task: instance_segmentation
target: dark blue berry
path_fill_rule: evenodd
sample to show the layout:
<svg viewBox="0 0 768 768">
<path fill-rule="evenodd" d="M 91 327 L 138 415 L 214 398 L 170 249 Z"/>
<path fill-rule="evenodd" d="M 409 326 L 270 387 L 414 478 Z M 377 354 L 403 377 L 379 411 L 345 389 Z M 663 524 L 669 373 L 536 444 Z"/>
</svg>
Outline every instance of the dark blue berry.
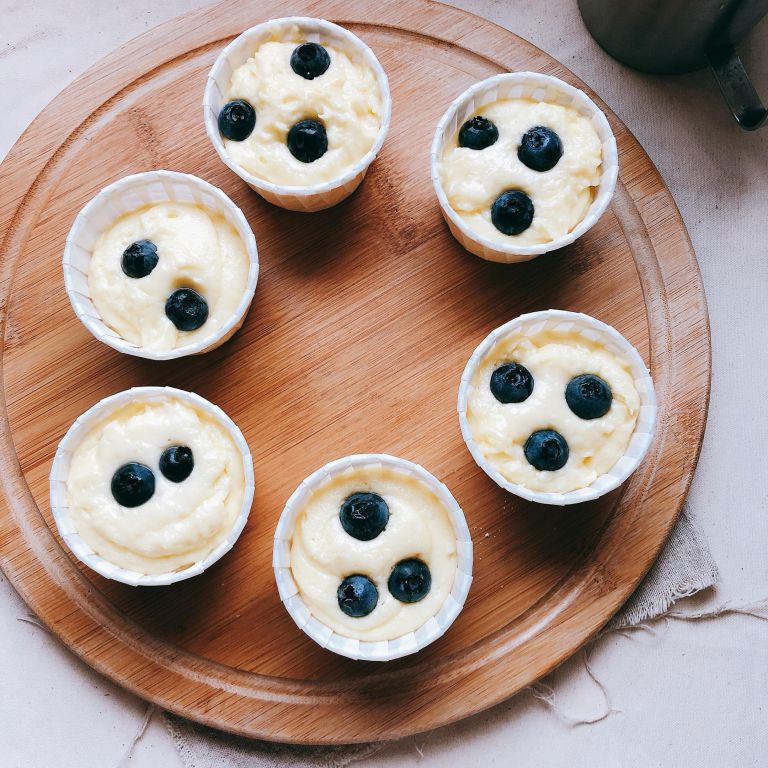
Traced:
<svg viewBox="0 0 768 768">
<path fill-rule="evenodd" d="M 491 210 L 491 217 L 493 225 L 501 232 L 508 235 L 517 235 L 529 228 L 534 217 L 534 206 L 529 196 L 521 190 L 509 190 L 500 194 L 493 203 Z"/>
<path fill-rule="evenodd" d="M 388 580 L 388 587 L 391 594 L 400 602 L 409 603 L 419 602 L 429 593 L 431 585 L 431 575 L 428 566 L 418 558 L 410 558 L 401 561 L 395 566 Z"/>
<path fill-rule="evenodd" d="M 123 465 L 114 472 L 111 482 L 111 493 L 119 505 L 126 507 L 136 507 L 145 503 L 153 496 L 155 488 L 155 478 L 151 469 L 140 463 L 132 462 Z"/>
<path fill-rule="evenodd" d="M 469 148 L 475 150 L 482 150 L 494 144 L 498 138 L 498 130 L 494 123 L 482 116 L 475 116 L 464 123 L 459 131 L 458 142 L 460 147 Z"/>
<path fill-rule="evenodd" d="M 166 303 L 165 310 L 166 315 L 179 331 L 192 331 L 197 329 L 205 323 L 208 317 L 208 306 L 206 301 L 196 290 L 189 288 L 181 288 L 174 291 L 169 297 Z"/>
<path fill-rule="evenodd" d="M 608 412 L 612 403 L 612 392 L 609 385 L 600 377 L 588 374 L 578 376 L 572 379 L 568 384 L 565 391 L 565 399 L 572 412 L 580 418 L 587 420 L 599 418 Z"/>
<path fill-rule="evenodd" d="M 340 609 L 347 615 L 353 617 L 363 617 L 371 613 L 376 607 L 378 600 L 378 591 L 371 579 L 364 575 L 356 574 L 347 577 L 342 581 L 337 591 L 337 598 Z"/>
<path fill-rule="evenodd" d="M 192 450 L 186 446 L 176 445 L 178 446 L 172 446 L 164 450 L 160 458 L 159 465 L 160 470 L 164 477 L 175 483 L 179 483 L 185 480 L 191 473 L 194 467 L 194 460 Z"/>
<path fill-rule="evenodd" d="M 154 243 L 146 239 L 142 239 L 133 243 L 124 250 L 121 260 L 121 265 L 123 273 L 127 276 L 136 279 L 145 277 L 151 273 L 158 263 L 157 247 Z"/>
<path fill-rule="evenodd" d="M 518 151 L 518 159 L 530 169 L 540 172 L 548 171 L 558 163 L 563 153 L 562 143 L 558 135 L 549 128 L 542 126 L 537 126 L 530 129 L 523 135 Z"/>
<path fill-rule="evenodd" d="M 389 508 L 384 499 L 375 493 L 359 492 L 351 495 L 345 499 L 340 509 L 340 522 L 345 531 L 354 538 L 363 541 L 368 541 L 374 539 L 385 529 L 389 519 Z"/>
<path fill-rule="evenodd" d="M 566 440 L 557 431 L 547 429 L 534 432 L 527 440 L 524 446 L 524 453 L 528 462 L 538 470 L 551 471 L 559 470 L 568 462 L 569 450 Z"/>
<path fill-rule="evenodd" d="M 491 392 L 498 401 L 505 404 L 523 402 L 531 395 L 534 385 L 533 377 L 523 365 L 516 363 L 507 363 L 494 370 L 491 376 L 490 383 Z"/>
<path fill-rule="evenodd" d="M 218 125 L 220 133 L 227 139 L 240 142 L 248 138 L 254 129 L 256 122 L 256 114 L 252 105 L 245 100 L 239 99 L 228 102 L 221 110 L 218 117 Z"/>
<path fill-rule="evenodd" d="M 298 160 L 305 163 L 311 163 L 323 156 L 327 150 L 328 144 L 325 128 L 321 122 L 313 119 L 306 119 L 298 122 L 288 131 L 287 144 L 290 152 Z"/>
<path fill-rule="evenodd" d="M 325 73 L 330 65 L 330 58 L 326 49 L 317 43 L 309 42 L 297 46 L 293 51 L 290 60 L 290 64 L 293 71 L 298 75 L 306 79 L 311 80 Z"/>
</svg>

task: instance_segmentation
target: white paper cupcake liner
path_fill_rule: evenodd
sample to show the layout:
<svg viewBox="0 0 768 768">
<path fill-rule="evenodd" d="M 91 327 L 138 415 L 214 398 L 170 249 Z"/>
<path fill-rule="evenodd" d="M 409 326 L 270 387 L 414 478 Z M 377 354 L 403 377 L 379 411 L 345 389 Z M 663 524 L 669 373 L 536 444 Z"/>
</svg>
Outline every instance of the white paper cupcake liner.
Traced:
<svg viewBox="0 0 768 768">
<path fill-rule="evenodd" d="M 102 189 L 78 214 L 66 239 L 63 261 L 65 286 L 74 311 L 89 331 L 99 340 L 120 352 L 153 360 L 167 360 L 211 351 L 227 341 L 242 325 L 253 298 L 258 278 L 259 266 L 255 237 L 243 213 L 221 190 L 196 176 L 163 170 L 158 170 L 127 176 Z M 215 213 L 221 214 L 234 228 L 244 243 L 250 264 L 247 283 L 238 306 L 225 324 L 200 341 L 169 350 L 150 350 L 126 340 L 105 324 L 90 297 L 88 278 L 93 249 L 100 236 L 120 217 L 148 205 L 167 202 L 193 203 Z"/>
<path fill-rule="evenodd" d="M 573 242 L 593 226 L 606 210 L 613 194 L 618 175 L 618 155 L 616 142 L 607 119 L 604 114 L 584 92 L 554 77 L 532 72 L 502 73 L 477 83 L 460 95 L 449 107 L 438 124 L 431 148 L 431 176 L 443 215 L 453 236 L 468 251 L 486 260 L 507 263 L 521 262 L 560 248 Z M 595 198 L 582 221 L 569 233 L 560 238 L 546 243 L 527 245 L 505 244 L 493 241 L 475 232 L 449 204 L 440 178 L 439 167 L 444 148 L 464 122 L 481 107 L 501 100 L 522 98 L 557 104 L 570 108 L 590 119 L 602 143 L 602 173 Z"/>
<path fill-rule="evenodd" d="M 462 510 L 446 486 L 421 466 L 409 461 L 384 454 L 359 454 L 345 457 L 326 464 L 303 481 L 287 502 L 276 527 L 273 554 L 273 567 L 281 600 L 298 627 L 324 648 L 351 659 L 374 661 L 388 661 L 416 652 L 443 635 L 462 610 L 472 581 L 473 548 L 470 533 Z M 369 642 L 347 637 L 336 632 L 315 617 L 300 595 L 290 568 L 290 546 L 296 519 L 310 493 L 330 477 L 353 467 L 382 467 L 396 469 L 412 476 L 432 489 L 447 510 L 456 535 L 457 547 L 457 569 L 452 589 L 439 612 L 416 630 L 389 641 Z"/>
<path fill-rule="evenodd" d="M 292 210 L 310 212 L 332 207 L 346 198 L 360 185 L 368 169 L 380 150 L 388 130 L 391 116 L 391 98 L 387 76 L 376 56 L 366 44 L 355 35 L 342 27 L 322 19 L 295 16 L 272 20 L 255 26 L 242 33 L 222 51 L 209 73 L 203 100 L 204 118 L 207 134 L 222 161 L 255 191 L 272 204 Z M 294 25 L 300 29 L 308 42 L 328 42 L 347 53 L 353 60 L 364 63 L 375 72 L 382 99 L 382 122 L 375 142 L 369 152 L 342 175 L 330 181 L 303 187 L 276 184 L 252 175 L 230 158 L 226 151 L 218 129 L 218 115 L 225 102 L 224 94 L 229 90 L 233 72 L 250 58 L 261 43 L 280 35 L 283 30 L 287 31 Z"/>
<path fill-rule="evenodd" d="M 104 577 L 133 586 L 165 586 L 200 574 L 216 562 L 234 546 L 248 519 L 254 494 L 254 477 L 252 457 L 246 441 L 238 427 L 220 408 L 196 394 L 170 387 L 134 387 L 103 399 L 80 416 L 72 425 L 58 445 L 50 473 L 50 502 L 53 516 L 61 537 L 76 557 L 86 565 Z M 183 570 L 159 574 L 145 574 L 119 567 L 94 552 L 90 546 L 78 533 L 69 511 L 67 491 L 67 482 L 72 456 L 83 439 L 94 426 L 123 406 L 137 400 L 161 400 L 169 397 L 184 400 L 207 414 L 227 430 L 235 442 L 242 456 L 245 484 L 245 491 L 241 510 L 235 523 L 227 537 L 204 559 Z"/>
<path fill-rule="evenodd" d="M 518 496 L 530 501 L 552 505 L 569 505 L 596 499 L 618 487 L 635 471 L 648 451 L 654 435 L 657 421 L 657 405 L 653 383 L 649 372 L 637 350 L 614 328 L 588 315 L 560 310 L 547 310 L 522 315 L 492 331 L 477 348 L 469 359 L 461 378 L 458 399 L 458 410 L 461 432 L 471 454 L 478 466 L 501 487 Z M 487 459 L 473 438 L 466 414 L 468 390 L 477 368 L 499 341 L 513 333 L 536 334 L 546 330 L 568 333 L 575 332 L 604 346 L 606 350 L 628 363 L 640 398 L 640 410 L 634 431 L 624 454 L 607 473 L 600 475 L 587 487 L 565 493 L 537 492 L 509 481 Z"/>
</svg>

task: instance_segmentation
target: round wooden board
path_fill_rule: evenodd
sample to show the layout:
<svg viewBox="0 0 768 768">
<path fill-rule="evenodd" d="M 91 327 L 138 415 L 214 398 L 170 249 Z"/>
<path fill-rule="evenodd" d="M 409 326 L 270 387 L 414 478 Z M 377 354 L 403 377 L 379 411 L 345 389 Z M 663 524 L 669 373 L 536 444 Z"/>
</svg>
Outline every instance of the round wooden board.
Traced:
<svg viewBox="0 0 768 768">
<path fill-rule="evenodd" d="M 0 564 L 34 612 L 82 659 L 130 690 L 178 714 L 239 734 L 289 742 L 338 743 L 398 737 L 455 721 L 498 702 L 545 674 L 597 632 L 637 585 L 661 547 L 681 507 L 697 460 L 709 401 L 710 352 L 706 306 L 695 256 L 674 201 L 647 155 L 619 120 L 606 109 L 620 146 L 621 176 L 613 204 L 596 227 L 572 247 L 519 266 L 486 263 L 462 251 L 443 225 L 429 179 L 428 151 L 435 123 L 452 99 L 472 82 L 503 70 L 537 70 L 584 86 L 556 60 L 512 34 L 472 15 L 421 0 L 394 3 L 297 0 L 291 12 L 328 18 L 350 28 L 372 46 L 389 74 L 395 102 L 390 136 L 361 189 L 343 205 L 311 216 L 284 211 L 264 203 L 221 164 L 205 137 L 200 106 L 206 73 L 224 43 L 256 22 L 284 14 L 284 3 L 229 1 L 167 23 L 120 48 L 66 89 L 38 117 L 2 164 L 2 363 Z M 466 512 L 475 543 L 475 580 L 464 612 L 445 637 L 417 655 L 384 665 L 348 661 L 318 647 L 296 628 L 278 600 L 271 567 L 272 532 L 285 500 L 306 474 L 344 453 L 383 451 L 418 461 L 446 482 Z M 98 399 L 133 385 L 172 385 L 196 391 L 224 408 L 241 427 L 254 453 L 257 488 L 251 518 L 235 550 L 202 576 L 169 588 L 137 589 L 104 580 L 76 563 L 55 533 L 48 501 L 48 474 L 56 445 L 74 419 Z M 473 463 L 461 439 L 455 409 L 459 378 L 467 357 L 491 328 L 523 312 L 551 307 L 585 311 L 613 324 L 632 341 L 652 368 L 660 404 L 659 434 L 645 463 L 622 489 L 597 503 L 566 509 L 528 505 L 501 491 Z M 120 355 L 93 339 L 74 317 L 64 292 L 60 263 L 65 236 L 79 208 L 103 186 L 126 174 L 155 168 L 193 172 L 223 188 L 244 210 L 256 234 L 263 268 L 253 307 L 243 328 L 225 347 L 203 357 L 160 364 Z"/>
</svg>

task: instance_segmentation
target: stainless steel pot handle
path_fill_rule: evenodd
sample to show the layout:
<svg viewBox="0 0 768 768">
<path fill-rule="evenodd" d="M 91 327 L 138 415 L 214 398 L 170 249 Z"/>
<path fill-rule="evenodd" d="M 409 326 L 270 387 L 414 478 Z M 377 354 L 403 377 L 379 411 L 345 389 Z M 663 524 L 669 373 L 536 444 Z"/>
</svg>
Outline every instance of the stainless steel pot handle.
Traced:
<svg viewBox="0 0 768 768">
<path fill-rule="evenodd" d="M 768 118 L 768 110 L 763 104 L 750 79 L 738 54 L 733 45 L 721 45 L 707 51 L 707 59 L 722 93 L 728 104 L 735 119 L 743 129 L 750 131 L 760 128 Z"/>
</svg>

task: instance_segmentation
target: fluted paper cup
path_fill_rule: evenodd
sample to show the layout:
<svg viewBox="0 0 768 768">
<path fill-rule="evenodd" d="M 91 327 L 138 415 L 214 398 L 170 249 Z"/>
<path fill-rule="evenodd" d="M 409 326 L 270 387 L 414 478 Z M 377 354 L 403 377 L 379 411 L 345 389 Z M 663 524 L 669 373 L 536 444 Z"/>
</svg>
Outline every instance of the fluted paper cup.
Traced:
<svg viewBox="0 0 768 768">
<path fill-rule="evenodd" d="M 221 190 L 196 176 L 164 170 L 158 170 L 127 176 L 102 189 L 78 214 L 66 239 L 63 261 L 63 267 L 66 290 L 75 313 L 88 330 L 99 340 L 120 352 L 152 360 L 168 360 L 211 351 L 225 342 L 242 326 L 253 298 L 258 278 L 259 266 L 255 237 L 243 213 Z M 90 297 L 88 277 L 93 250 L 98 239 L 120 217 L 149 205 L 168 202 L 195 204 L 220 215 L 234 228 L 243 242 L 249 261 L 248 278 L 238 305 L 226 323 L 199 341 L 169 350 L 151 350 L 126 340 L 105 324 Z"/>
<path fill-rule="evenodd" d="M 526 261 L 540 255 L 563 247 L 573 242 L 591 228 L 604 213 L 612 197 L 618 175 L 618 153 L 615 139 L 605 115 L 585 93 L 555 77 L 531 72 L 502 73 L 477 83 L 460 95 L 449 107 L 438 124 L 431 147 L 431 176 L 444 219 L 456 240 L 468 251 L 486 260 L 507 263 Z M 584 218 L 570 233 L 546 243 L 525 245 L 499 243 L 476 233 L 449 204 L 440 177 L 439 168 L 444 148 L 465 121 L 482 107 L 499 100 L 525 99 L 556 104 L 572 109 L 590 120 L 602 142 L 602 173 L 594 199 Z"/>
<path fill-rule="evenodd" d="M 131 388 L 103 399 L 80 416 L 72 425 L 60 442 L 54 458 L 49 478 L 51 510 L 60 535 L 69 548 L 80 561 L 104 577 L 133 586 L 164 586 L 196 576 L 214 564 L 233 547 L 247 522 L 254 494 L 254 477 L 252 457 L 248 446 L 240 430 L 222 409 L 196 394 L 170 387 L 148 387 Z M 229 534 L 207 557 L 182 570 L 158 574 L 146 574 L 119 567 L 97 554 L 79 534 L 69 511 L 67 484 L 72 456 L 90 430 L 120 408 L 137 400 L 163 400 L 170 397 L 182 400 L 202 411 L 227 430 L 241 453 L 245 480 L 244 498 L 240 512 Z"/>
<path fill-rule="evenodd" d="M 596 499 L 618 487 L 637 469 L 648 451 L 655 432 L 658 408 L 651 376 L 640 355 L 627 339 L 611 326 L 585 314 L 559 310 L 547 310 L 522 315 L 492 331 L 476 349 L 470 358 L 461 377 L 458 399 L 458 411 L 461 433 L 474 460 L 483 471 L 502 488 L 526 500 L 551 505 L 569 505 Z M 640 400 L 640 408 L 636 425 L 625 452 L 609 471 L 597 477 L 588 487 L 564 493 L 538 492 L 509 481 L 488 461 L 472 435 L 466 414 L 468 390 L 477 368 L 496 345 L 500 341 L 513 333 L 536 334 L 546 330 L 580 334 L 590 341 L 600 343 L 608 351 L 629 365 Z"/>
<path fill-rule="evenodd" d="M 270 203 L 291 210 L 310 212 L 332 207 L 352 194 L 362 181 L 370 165 L 379 153 L 389 127 L 391 115 L 391 98 L 387 76 L 374 53 L 360 38 L 342 27 L 322 19 L 294 16 L 269 21 L 252 27 L 233 40 L 220 54 L 209 73 L 203 100 L 204 120 L 207 134 L 222 161 L 254 190 Z M 331 181 L 305 186 L 293 186 L 276 184 L 251 174 L 228 156 L 218 128 L 218 115 L 225 102 L 225 94 L 230 88 L 233 71 L 250 59 L 259 45 L 289 30 L 297 25 L 308 42 L 327 42 L 348 54 L 352 60 L 367 65 L 375 72 L 382 99 L 382 120 L 376 140 L 370 150 L 356 163 L 341 175 Z"/>
<path fill-rule="evenodd" d="M 276 528 L 273 553 L 273 567 L 281 600 L 298 627 L 321 646 L 348 658 L 372 661 L 388 661 L 414 653 L 442 636 L 461 612 L 472 581 L 473 551 L 471 537 L 463 512 L 447 487 L 418 464 L 385 454 L 360 454 L 348 456 L 326 464 L 303 481 L 287 502 Z M 352 468 L 377 467 L 382 466 L 398 470 L 413 477 L 431 489 L 446 508 L 456 536 L 457 552 L 457 567 L 452 589 L 438 613 L 417 629 L 393 640 L 374 642 L 361 641 L 338 633 L 316 618 L 303 600 L 292 575 L 290 560 L 291 541 L 297 517 L 310 494 L 327 479 Z"/>
</svg>

